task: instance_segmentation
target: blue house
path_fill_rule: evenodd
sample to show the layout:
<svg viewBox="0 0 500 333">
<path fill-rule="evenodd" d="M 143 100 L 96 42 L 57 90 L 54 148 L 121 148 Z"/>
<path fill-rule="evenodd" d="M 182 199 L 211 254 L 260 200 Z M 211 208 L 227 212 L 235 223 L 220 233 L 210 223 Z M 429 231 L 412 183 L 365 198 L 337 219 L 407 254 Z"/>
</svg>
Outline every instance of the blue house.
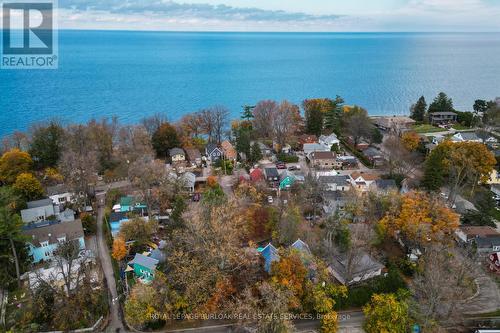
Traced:
<svg viewBox="0 0 500 333">
<path fill-rule="evenodd" d="M 126 212 L 111 212 L 109 219 L 111 230 L 113 237 L 119 232 L 120 227 L 123 222 L 126 222 L 130 220 L 127 216 Z"/>
<path fill-rule="evenodd" d="M 280 257 L 279 256 L 278 251 L 270 242 L 268 245 L 263 248 L 259 248 L 258 251 L 261 254 L 265 261 L 264 268 L 269 274 L 271 270 L 271 266 L 274 261 L 279 261 Z"/>
<path fill-rule="evenodd" d="M 206 145 L 205 149 L 205 153 L 207 157 L 210 162 L 214 162 L 218 160 L 223 157 L 223 152 L 221 148 L 219 148 L 216 144 L 210 143 Z"/>
<path fill-rule="evenodd" d="M 81 250 L 85 249 L 84 231 L 80 219 L 68 222 L 50 221 L 43 221 L 24 226 L 23 229 L 23 234 L 28 238 L 27 242 L 29 246 L 29 253 L 33 258 L 33 262 L 37 263 L 43 260 L 46 261 L 53 259 L 55 251 L 60 243 L 71 240 L 78 241 Z"/>
<path fill-rule="evenodd" d="M 132 196 L 125 196 L 120 198 L 120 212 L 135 212 L 142 216 L 144 216 L 147 211 L 147 207 L 144 203 L 135 202 L 135 198 Z"/>
<path fill-rule="evenodd" d="M 158 260 L 144 255 L 136 252 L 134 259 L 127 264 L 133 268 L 134 274 L 138 278 L 144 283 L 149 283 L 154 279 L 156 268 L 159 262 Z"/>
</svg>

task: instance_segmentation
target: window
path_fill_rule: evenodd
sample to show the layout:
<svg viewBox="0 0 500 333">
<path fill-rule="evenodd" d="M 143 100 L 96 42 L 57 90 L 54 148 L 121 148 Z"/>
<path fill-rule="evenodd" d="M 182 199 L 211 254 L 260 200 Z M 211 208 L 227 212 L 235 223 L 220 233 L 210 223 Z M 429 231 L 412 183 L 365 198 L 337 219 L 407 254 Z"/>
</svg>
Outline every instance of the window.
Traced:
<svg viewBox="0 0 500 333">
<path fill-rule="evenodd" d="M 48 241 L 44 241 L 46 242 L 42 242 L 40 243 L 42 247 L 44 247 L 48 246 Z"/>
<path fill-rule="evenodd" d="M 62 203 L 66 202 L 66 198 L 64 197 L 59 197 L 58 200 L 59 203 Z"/>
</svg>

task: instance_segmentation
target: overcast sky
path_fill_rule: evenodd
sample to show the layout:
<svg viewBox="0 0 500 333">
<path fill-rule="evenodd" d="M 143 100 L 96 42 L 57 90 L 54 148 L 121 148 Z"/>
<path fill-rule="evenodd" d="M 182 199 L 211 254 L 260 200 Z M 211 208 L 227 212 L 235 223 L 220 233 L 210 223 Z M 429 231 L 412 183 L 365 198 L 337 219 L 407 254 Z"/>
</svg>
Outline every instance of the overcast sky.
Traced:
<svg viewBox="0 0 500 333">
<path fill-rule="evenodd" d="M 59 0 L 59 28 L 94 29 L 107 29 L 205 31 L 500 31 L 500 0 L 171 0 Z"/>
</svg>

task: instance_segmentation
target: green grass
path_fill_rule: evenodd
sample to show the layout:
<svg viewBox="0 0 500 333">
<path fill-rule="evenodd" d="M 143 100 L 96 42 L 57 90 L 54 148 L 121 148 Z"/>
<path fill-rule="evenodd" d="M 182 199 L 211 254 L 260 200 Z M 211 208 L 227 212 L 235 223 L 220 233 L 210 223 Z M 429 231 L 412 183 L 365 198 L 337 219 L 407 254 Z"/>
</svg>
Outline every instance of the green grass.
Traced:
<svg viewBox="0 0 500 333">
<path fill-rule="evenodd" d="M 429 124 L 422 124 L 420 125 L 416 125 L 412 128 L 415 132 L 420 133 L 424 133 L 441 132 L 446 130 Z"/>
<path fill-rule="evenodd" d="M 467 130 L 471 130 L 471 128 L 464 126 L 460 124 L 455 124 L 451 127 L 454 129 L 460 131 Z"/>
</svg>

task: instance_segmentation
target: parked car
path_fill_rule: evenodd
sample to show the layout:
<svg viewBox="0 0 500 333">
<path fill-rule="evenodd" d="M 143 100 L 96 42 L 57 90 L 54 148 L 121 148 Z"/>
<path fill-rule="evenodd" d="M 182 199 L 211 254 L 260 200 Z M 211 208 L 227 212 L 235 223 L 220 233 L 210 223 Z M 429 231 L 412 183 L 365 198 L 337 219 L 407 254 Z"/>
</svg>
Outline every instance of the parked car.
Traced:
<svg viewBox="0 0 500 333">
<path fill-rule="evenodd" d="M 192 201 L 195 202 L 199 202 L 201 198 L 201 194 L 199 193 L 194 193 L 192 197 Z"/>
<path fill-rule="evenodd" d="M 296 165 L 291 165 L 293 166 L 289 166 L 288 169 L 290 171 L 300 170 L 300 166 Z"/>
<path fill-rule="evenodd" d="M 272 196 L 268 196 L 267 200 L 268 202 L 268 203 L 272 204 L 273 202 L 273 197 Z"/>
<path fill-rule="evenodd" d="M 283 162 L 276 162 L 276 164 L 275 164 L 277 169 L 286 169 L 286 164 Z"/>
</svg>

